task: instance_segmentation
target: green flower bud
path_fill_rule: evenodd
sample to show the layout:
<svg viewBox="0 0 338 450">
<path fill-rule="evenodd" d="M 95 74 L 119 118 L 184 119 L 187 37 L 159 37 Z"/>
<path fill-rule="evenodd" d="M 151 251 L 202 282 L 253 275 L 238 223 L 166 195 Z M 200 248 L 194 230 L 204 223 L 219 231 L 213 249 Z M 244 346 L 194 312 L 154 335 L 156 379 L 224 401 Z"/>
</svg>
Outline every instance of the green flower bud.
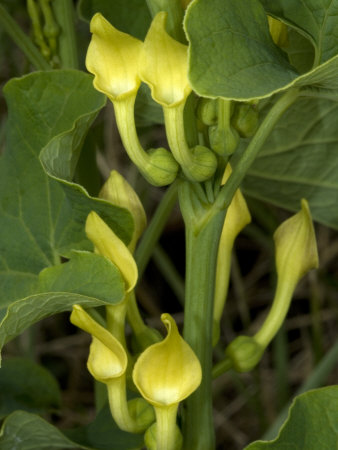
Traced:
<svg viewBox="0 0 338 450">
<path fill-rule="evenodd" d="M 155 421 L 155 413 L 153 407 L 146 401 L 142 398 L 134 398 L 128 402 L 128 410 L 130 415 L 137 423 L 140 429 L 145 430 L 151 423 Z"/>
<path fill-rule="evenodd" d="M 254 105 L 250 103 L 241 103 L 236 106 L 234 114 L 231 120 L 232 125 L 238 132 L 241 136 L 246 138 L 254 135 L 258 127 L 258 123 L 259 119 L 258 112 Z"/>
<path fill-rule="evenodd" d="M 253 337 L 245 336 L 237 336 L 228 346 L 225 351 L 226 355 L 231 361 L 233 367 L 236 371 L 241 372 L 247 372 L 253 369 L 261 359 L 264 349 Z"/>
<path fill-rule="evenodd" d="M 191 151 L 193 159 L 193 163 L 191 167 L 190 172 L 193 177 L 194 181 L 203 181 L 211 177 L 214 173 L 217 167 L 217 159 L 211 150 L 205 146 L 197 145 Z"/>
<path fill-rule="evenodd" d="M 216 153 L 222 156 L 225 156 L 233 154 L 237 147 L 239 142 L 239 135 L 237 131 L 232 127 L 226 128 L 221 128 L 217 125 L 218 126 L 213 126 L 209 127 L 209 137 L 210 145 L 212 149 Z"/>
<path fill-rule="evenodd" d="M 171 184 L 176 178 L 179 166 L 170 152 L 166 149 L 161 147 L 162 148 L 152 149 L 148 150 L 149 161 L 146 167 L 146 172 L 142 172 L 145 178 L 152 184 L 158 186 L 163 186 Z"/>
<path fill-rule="evenodd" d="M 218 109 L 217 100 L 205 98 L 200 98 L 198 103 L 197 112 L 197 116 L 201 121 L 203 123 L 208 126 L 215 125 L 217 122 L 217 115 L 218 117 L 217 111 Z"/>
</svg>

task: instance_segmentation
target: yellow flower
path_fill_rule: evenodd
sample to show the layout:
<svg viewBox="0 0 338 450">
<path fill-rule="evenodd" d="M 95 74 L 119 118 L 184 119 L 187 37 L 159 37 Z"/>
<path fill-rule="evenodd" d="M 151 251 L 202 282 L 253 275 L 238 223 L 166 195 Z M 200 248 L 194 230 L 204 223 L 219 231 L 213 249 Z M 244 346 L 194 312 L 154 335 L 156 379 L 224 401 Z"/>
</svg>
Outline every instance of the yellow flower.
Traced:
<svg viewBox="0 0 338 450">
<path fill-rule="evenodd" d="M 174 448 L 175 444 L 176 426 L 176 415 L 179 402 L 186 398 L 197 389 L 201 381 L 202 376 L 200 362 L 189 345 L 182 338 L 179 333 L 174 319 L 168 314 L 162 314 L 161 319 L 167 328 L 168 334 L 166 338 L 161 342 L 148 347 L 139 357 L 134 367 L 133 374 L 133 381 L 144 398 L 155 407 L 155 411 L 157 422 L 157 439 L 158 449 L 169 449 Z"/>
<path fill-rule="evenodd" d="M 241 336 L 237 337 L 226 349 L 226 353 L 231 362 L 232 366 L 239 371 L 247 371 L 252 369 L 258 362 L 264 350 L 275 336 L 283 322 L 287 314 L 294 291 L 300 279 L 310 270 L 318 267 L 318 256 L 315 235 L 310 212 L 307 201 L 303 199 L 301 202 L 301 211 L 296 214 L 281 224 L 276 231 L 274 237 L 276 249 L 276 264 L 278 280 L 274 299 L 270 310 L 263 324 L 257 333 L 253 337 Z"/>
<path fill-rule="evenodd" d="M 138 89 L 140 85 L 139 68 L 139 60 L 143 43 L 139 40 L 114 28 L 101 14 L 97 12 L 92 19 L 90 28 L 93 35 L 87 52 L 86 65 L 88 71 L 94 74 L 94 87 L 108 96 L 113 103 L 115 112 L 116 121 L 123 144 L 130 158 L 149 182 L 157 186 L 162 186 L 172 183 L 176 177 L 178 169 L 178 165 L 170 153 L 164 148 L 155 149 L 147 153 L 142 147 L 138 139 L 134 116 L 134 105 Z"/>
<path fill-rule="evenodd" d="M 281 224 L 276 231 L 274 236 L 276 251 L 276 265 L 278 277 L 282 278 L 285 283 L 287 278 L 295 284 L 310 270 L 318 267 L 318 255 L 315 234 L 311 217 L 310 209 L 306 200 L 302 198 L 301 205 L 301 210 L 296 214 Z"/>
<path fill-rule="evenodd" d="M 88 369 L 94 378 L 99 381 L 105 383 L 123 375 L 127 368 L 127 356 L 125 350 L 117 339 L 106 329 L 99 324 L 79 305 L 74 305 L 70 320 L 73 324 L 92 335 L 93 341 L 90 348 L 90 353 L 88 361 Z"/>
<path fill-rule="evenodd" d="M 93 16 L 90 25 L 90 30 L 93 35 L 88 50 L 86 58 L 86 64 L 87 70 L 95 75 L 94 82 L 95 88 L 108 96 L 111 101 L 121 100 L 128 96 L 136 94 L 140 84 L 140 79 L 138 73 L 138 63 L 143 42 L 131 36 L 118 30 L 114 27 L 99 13 Z"/>
<path fill-rule="evenodd" d="M 221 234 L 217 259 L 216 279 L 215 286 L 214 309 L 214 333 L 213 340 L 214 346 L 217 342 L 219 337 L 219 323 L 223 312 L 227 294 L 230 274 L 232 249 L 237 236 L 246 225 L 251 222 L 251 216 L 244 198 L 239 188 L 235 194 L 227 211 Z M 222 184 L 225 184 L 232 171 L 229 163 L 223 175 Z"/>
<path fill-rule="evenodd" d="M 192 181 L 203 181 L 211 177 L 216 170 L 217 162 L 215 155 L 206 147 L 199 145 L 190 149 L 186 141 L 184 125 L 184 108 L 186 100 L 191 91 L 191 87 L 189 83 L 187 74 L 188 68 L 188 48 L 168 35 L 165 28 L 167 17 L 167 12 L 159 12 L 154 18 L 146 37 L 142 50 L 139 72 L 141 79 L 149 85 L 154 100 L 163 106 L 166 132 L 169 146 L 175 159 L 180 165 L 185 175 Z"/>
<path fill-rule="evenodd" d="M 96 380 L 103 383 L 107 386 L 110 409 L 113 417 L 115 421 L 122 430 L 136 433 L 144 431 L 154 420 L 154 414 L 152 410 L 141 398 L 133 400 L 131 404 L 126 400 L 126 383 L 127 355 L 123 347 L 120 343 L 110 332 L 100 325 L 79 305 L 74 305 L 70 319 L 72 323 L 92 335 L 92 340 L 87 365 L 89 371 Z M 140 402 L 143 404 L 141 408 Z"/>
<path fill-rule="evenodd" d="M 117 266 L 125 280 L 127 292 L 130 292 L 136 285 L 138 274 L 136 263 L 130 251 L 125 244 L 121 241 L 107 224 L 93 211 L 87 216 L 86 227 L 86 232 L 87 236 L 93 243 L 97 252 L 107 258 Z"/>
<path fill-rule="evenodd" d="M 129 210 L 132 215 L 134 222 L 134 230 L 131 242 L 129 243 L 128 247 L 133 253 L 137 242 L 146 227 L 146 215 L 142 204 L 138 196 L 134 190 L 124 177 L 114 170 L 113 170 L 99 193 L 99 197 L 109 201 L 114 204 L 120 206 Z"/>
<path fill-rule="evenodd" d="M 152 95 L 155 101 L 164 106 L 173 107 L 180 103 L 184 102 L 192 90 L 187 77 L 188 67 L 188 47 L 180 43 L 169 36 L 165 29 L 165 25 L 167 17 L 167 13 L 163 12 L 159 12 L 153 20 L 145 39 L 140 60 L 139 73 L 141 80 L 148 84 L 151 89 Z"/>
</svg>

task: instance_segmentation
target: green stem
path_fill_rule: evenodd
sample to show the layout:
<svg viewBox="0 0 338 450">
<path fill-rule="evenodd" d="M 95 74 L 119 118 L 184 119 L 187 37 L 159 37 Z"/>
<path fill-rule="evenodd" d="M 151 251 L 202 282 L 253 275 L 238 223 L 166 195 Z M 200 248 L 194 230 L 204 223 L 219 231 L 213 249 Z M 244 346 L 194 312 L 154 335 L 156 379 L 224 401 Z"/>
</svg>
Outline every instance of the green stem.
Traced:
<svg viewBox="0 0 338 450">
<path fill-rule="evenodd" d="M 132 433 L 139 433 L 145 430 L 146 427 L 144 423 L 140 422 L 140 423 L 134 418 L 131 415 L 129 410 L 128 405 L 126 394 L 126 379 L 125 374 L 115 379 L 112 379 L 107 385 L 108 393 L 108 397 L 111 413 L 116 423 L 120 429 Z"/>
<path fill-rule="evenodd" d="M 190 149 L 186 139 L 184 116 L 185 101 L 175 106 L 169 107 L 163 106 L 164 117 L 167 140 L 171 151 L 175 159 L 180 165 L 182 170 L 187 178 L 191 181 L 203 181 L 211 177 L 214 173 L 216 169 L 217 163 L 216 157 L 212 151 L 206 147 L 201 146 L 197 146 L 192 149 Z"/>
<path fill-rule="evenodd" d="M 122 346 L 126 349 L 125 332 L 125 322 L 127 307 L 129 300 L 129 294 L 127 294 L 123 301 L 115 305 L 107 305 L 106 310 L 107 328 L 116 339 L 120 342 Z"/>
<path fill-rule="evenodd" d="M 143 351 L 149 346 L 155 343 L 161 341 L 162 337 L 158 331 L 147 326 L 143 320 L 138 307 L 136 300 L 134 290 L 129 295 L 128 305 L 127 312 L 127 318 L 130 325 L 136 338 L 139 348 Z"/>
<path fill-rule="evenodd" d="M 3 29 L 12 39 L 24 54 L 33 66 L 38 70 L 51 70 L 51 66 L 49 64 L 44 58 L 39 51 L 35 46 L 30 39 L 21 29 L 2 5 L 0 5 L 0 25 Z"/>
<path fill-rule="evenodd" d="M 232 369 L 232 363 L 230 359 L 229 358 L 225 358 L 214 366 L 212 370 L 212 376 L 214 379 L 218 377 L 224 373 Z"/>
<path fill-rule="evenodd" d="M 140 144 L 137 133 L 134 117 L 134 108 L 136 97 L 136 93 L 121 100 L 117 100 L 113 102 L 116 121 L 120 136 L 124 147 L 133 163 L 138 167 L 143 174 L 147 175 L 147 167 L 149 164 L 149 156 Z"/>
<path fill-rule="evenodd" d="M 138 267 L 139 279 L 140 279 L 149 261 L 155 246 L 158 240 L 177 201 L 177 196 L 178 182 L 174 182 L 166 191 L 160 203 L 135 252 L 135 259 Z"/>
<path fill-rule="evenodd" d="M 201 385 L 186 401 L 186 408 L 184 416 L 184 449 L 189 450 L 213 450 L 215 446 L 215 441 L 212 410 L 212 391 L 211 387 L 212 351 L 213 307 L 216 267 L 219 240 L 224 220 L 225 211 L 220 212 L 209 219 L 202 228 L 197 229 L 196 222 L 192 217 L 192 210 L 187 207 L 187 200 L 179 196 L 186 227 L 186 289 L 185 308 L 184 337 L 200 360 L 203 375 Z"/>
<path fill-rule="evenodd" d="M 276 291 L 274 299 L 270 310 L 262 326 L 253 338 L 265 349 L 279 330 L 287 314 L 297 282 L 293 280 L 286 280 L 282 277 L 278 279 Z"/>
<path fill-rule="evenodd" d="M 137 133 L 134 116 L 134 108 L 136 96 L 136 92 L 127 95 L 122 99 L 113 101 L 116 121 L 123 145 L 133 163 L 136 165 L 148 182 L 156 186 L 163 186 L 172 183 L 176 177 L 178 169 L 178 165 L 169 151 L 163 148 L 156 149 L 147 153 L 140 144 Z"/>
<path fill-rule="evenodd" d="M 79 66 L 78 61 L 78 57 L 76 35 L 74 23 L 75 15 L 72 1 L 68 0 L 58 0 L 53 2 L 53 8 L 57 22 L 61 30 L 59 37 L 59 54 L 61 61 L 62 68 L 69 68 L 78 69 Z"/>
<path fill-rule="evenodd" d="M 177 450 L 176 441 L 176 418 L 177 414 L 178 404 L 173 405 L 165 406 L 166 407 L 154 406 L 156 417 L 156 450 Z"/>
<path fill-rule="evenodd" d="M 267 138 L 278 121 L 283 114 L 295 101 L 298 97 L 299 93 L 298 89 L 290 89 L 274 104 L 256 132 L 242 156 L 225 185 L 221 190 L 219 195 L 213 207 L 213 210 L 220 210 L 225 207 L 228 207 L 235 193 L 247 172 Z M 210 214 L 214 213 L 211 209 Z"/>
</svg>

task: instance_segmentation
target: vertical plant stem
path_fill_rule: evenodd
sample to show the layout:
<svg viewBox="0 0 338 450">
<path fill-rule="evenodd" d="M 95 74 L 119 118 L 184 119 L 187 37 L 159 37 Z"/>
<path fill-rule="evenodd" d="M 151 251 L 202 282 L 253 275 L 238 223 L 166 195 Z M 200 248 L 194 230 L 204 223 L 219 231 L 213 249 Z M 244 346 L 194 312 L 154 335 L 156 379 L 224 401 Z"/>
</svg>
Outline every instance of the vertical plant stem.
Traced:
<svg viewBox="0 0 338 450">
<path fill-rule="evenodd" d="M 75 16 L 73 4 L 72 0 L 57 0 L 52 4 L 58 24 L 61 30 L 59 38 L 59 54 L 61 61 L 62 68 L 69 68 L 78 69 L 78 55 L 74 22 Z"/>
<path fill-rule="evenodd" d="M 151 221 L 144 234 L 140 243 L 135 252 L 135 259 L 138 267 L 139 279 L 142 275 L 150 258 L 154 248 L 158 240 L 171 213 L 171 212 L 177 201 L 177 191 L 178 185 L 175 181 L 167 190 L 164 195 Z"/>
<path fill-rule="evenodd" d="M 185 308 L 184 337 L 194 351 L 200 361 L 202 369 L 202 381 L 200 386 L 186 401 L 186 408 L 184 416 L 184 450 L 213 450 L 215 446 L 215 441 L 212 410 L 212 391 L 211 387 L 212 377 L 212 345 L 213 311 L 214 289 L 219 239 L 224 219 L 224 211 L 214 216 L 201 228 L 197 232 L 191 221 L 186 220 L 186 291 Z"/>
<path fill-rule="evenodd" d="M 18 25 L 13 19 L 4 7 L 0 3 L 0 26 L 12 39 L 24 54 L 32 65 L 38 70 L 51 70 L 51 67 L 48 62 L 47 62 L 28 36 L 24 33 Z"/>
</svg>

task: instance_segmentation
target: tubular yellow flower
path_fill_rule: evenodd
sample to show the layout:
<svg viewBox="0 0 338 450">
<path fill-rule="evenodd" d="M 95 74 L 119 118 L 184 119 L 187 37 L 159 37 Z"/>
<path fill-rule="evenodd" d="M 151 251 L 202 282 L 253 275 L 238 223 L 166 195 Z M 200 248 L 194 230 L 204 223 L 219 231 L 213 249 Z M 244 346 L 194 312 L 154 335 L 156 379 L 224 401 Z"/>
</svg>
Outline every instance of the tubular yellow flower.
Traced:
<svg viewBox="0 0 338 450">
<path fill-rule="evenodd" d="M 94 82 L 95 88 L 107 95 L 112 102 L 116 100 L 121 100 L 127 96 L 135 95 L 140 85 L 140 79 L 138 75 L 138 63 L 143 42 L 114 28 L 99 12 L 93 16 L 90 25 L 90 30 L 93 35 L 88 50 L 86 58 L 86 64 L 87 70 L 95 75 Z"/>
<path fill-rule="evenodd" d="M 120 206 L 129 210 L 132 215 L 134 222 L 134 230 L 132 239 L 128 246 L 131 252 L 133 252 L 137 242 L 146 227 L 147 220 L 143 206 L 138 196 L 134 190 L 124 177 L 114 170 L 113 170 L 99 193 L 99 197 L 109 201 L 116 205 Z"/>
<path fill-rule="evenodd" d="M 187 75 L 188 69 L 188 48 L 168 35 L 165 28 L 167 13 L 159 12 L 154 18 L 145 40 L 140 61 L 139 75 L 142 80 L 150 86 L 152 95 L 155 101 L 162 105 L 164 113 L 166 132 L 170 148 L 176 160 L 181 166 L 184 173 L 191 181 L 202 181 L 212 176 L 216 168 L 217 162 L 215 155 L 207 148 L 202 146 L 197 146 L 193 149 L 189 149 L 185 138 L 183 112 L 186 100 L 191 91 Z"/>
<path fill-rule="evenodd" d="M 139 61 L 143 42 L 115 28 L 98 12 L 92 17 L 90 29 L 93 34 L 86 57 L 86 66 L 89 72 L 94 73 L 94 87 L 105 94 L 113 102 L 117 125 L 125 148 L 130 158 L 149 182 L 159 186 L 169 184 L 174 181 L 178 170 L 178 165 L 169 152 L 162 148 L 154 150 L 149 154 L 142 148 L 137 135 L 134 117 L 134 105 L 138 89 L 141 81 L 138 73 Z"/>
<path fill-rule="evenodd" d="M 301 202 L 301 211 L 296 214 L 281 224 L 276 231 L 274 237 L 276 249 L 276 265 L 278 278 L 276 291 L 271 308 L 263 324 L 260 329 L 253 337 L 241 336 L 237 337 L 226 349 L 226 353 L 233 367 L 239 371 L 247 371 L 252 369 L 258 362 L 265 349 L 277 333 L 285 318 L 290 305 L 293 293 L 299 280 L 310 270 L 318 267 L 318 256 L 315 235 L 310 212 L 307 202 L 304 198 Z"/>
<path fill-rule="evenodd" d="M 126 246 L 115 234 L 107 224 L 93 211 L 87 217 L 85 230 L 88 238 L 91 240 L 94 245 L 97 252 L 106 257 L 118 267 L 126 283 L 126 289 L 128 293 L 135 287 L 138 275 L 137 267 L 134 259 L 130 251 Z"/>
<path fill-rule="evenodd" d="M 180 103 L 184 102 L 192 90 L 187 77 L 188 67 L 188 47 L 180 43 L 167 34 L 165 29 L 165 25 L 167 18 L 167 13 L 161 12 L 156 15 L 146 36 L 142 50 L 140 61 L 139 72 L 140 78 L 150 86 L 153 99 L 163 106 L 173 107 Z"/>
<path fill-rule="evenodd" d="M 214 333 L 213 340 L 214 346 L 217 342 L 219 337 L 219 323 L 224 309 L 228 288 L 231 264 L 231 254 L 235 239 L 240 232 L 247 224 L 251 222 L 251 216 L 244 197 L 238 188 L 227 211 L 220 239 L 217 262 L 214 304 Z M 221 184 L 225 184 L 231 173 L 231 167 L 228 163 Z"/>
<path fill-rule="evenodd" d="M 281 224 L 276 231 L 274 236 L 276 251 L 276 266 L 278 279 L 275 297 L 270 311 L 262 327 L 255 336 L 256 341 L 265 348 L 278 331 L 287 313 L 292 297 L 294 291 L 299 280 L 310 270 L 318 267 L 318 255 L 315 234 L 312 222 L 311 215 L 307 201 L 302 198 L 301 205 L 301 211 L 296 214 Z"/>
<path fill-rule="evenodd" d="M 139 357 L 134 367 L 133 374 L 133 379 L 135 384 L 142 395 L 147 401 L 155 407 L 155 411 L 157 422 L 157 449 L 160 450 L 175 448 L 176 437 L 176 415 L 179 402 L 185 399 L 198 388 L 202 378 L 201 367 L 198 359 L 190 347 L 179 334 L 175 321 L 169 314 L 162 314 L 161 319 L 167 328 L 168 334 L 166 338 L 161 342 L 148 347 Z"/>
<path fill-rule="evenodd" d="M 89 371 L 96 380 L 103 383 L 107 386 L 110 409 L 113 417 L 115 421 L 122 430 L 136 433 L 145 431 L 154 420 L 154 414 L 152 410 L 143 399 L 134 399 L 131 404 L 126 399 L 126 383 L 127 355 L 123 347 L 117 339 L 107 330 L 100 325 L 85 312 L 82 307 L 78 305 L 74 305 L 70 319 L 72 323 L 92 335 L 92 340 L 87 365 Z"/>
</svg>

